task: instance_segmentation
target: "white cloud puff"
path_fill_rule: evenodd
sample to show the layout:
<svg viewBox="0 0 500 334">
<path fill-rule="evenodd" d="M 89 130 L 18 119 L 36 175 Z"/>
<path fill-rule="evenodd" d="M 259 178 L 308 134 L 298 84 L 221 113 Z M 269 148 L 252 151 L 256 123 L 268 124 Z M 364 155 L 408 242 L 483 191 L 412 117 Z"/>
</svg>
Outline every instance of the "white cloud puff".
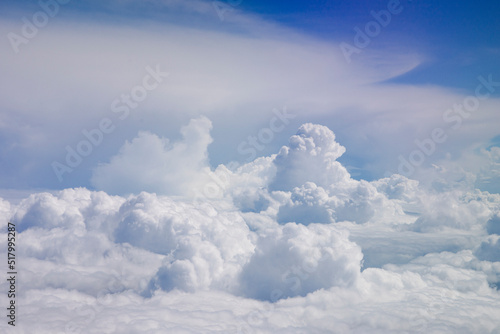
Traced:
<svg viewBox="0 0 500 334">
<path fill-rule="evenodd" d="M 291 222 L 298 222 L 306 225 L 310 223 L 327 223 L 334 222 L 334 212 L 333 208 L 341 201 L 334 197 L 330 197 L 327 191 L 324 189 L 311 182 L 307 182 L 299 188 L 294 188 L 288 202 L 280 207 L 277 218 L 278 222 L 282 223 Z"/>
<path fill-rule="evenodd" d="M 310 292 L 323 288 L 329 288 L 333 286 L 348 287 L 355 283 L 360 273 L 360 263 L 362 259 L 361 249 L 355 244 L 349 241 L 346 231 L 339 231 L 332 225 L 311 224 L 307 227 L 300 225 L 289 223 L 263 236 L 257 241 L 256 252 L 245 267 L 241 276 L 242 293 L 246 296 L 263 300 L 275 301 L 282 298 L 297 296 L 303 296 Z"/>
<path fill-rule="evenodd" d="M 236 212 L 218 212 L 210 203 L 205 203 L 197 207 L 183 202 L 177 202 L 167 197 L 158 197 L 154 194 L 142 193 L 138 196 L 130 199 L 121 206 L 119 214 L 119 222 L 115 232 L 115 241 L 121 243 L 128 243 L 136 247 L 160 254 L 166 255 L 163 265 L 152 280 L 146 294 L 150 294 L 159 288 L 168 291 L 174 289 L 189 291 L 212 288 L 231 290 L 234 286 L 235 277 L 241 269 L 253 252 L 254 248 L 249 230 L 242 217 Z"/>
<path fill-rule="evenodd" d="M 336 142 L 334 133 L 331 130 L 324 126 L 308 123 L 301 126 L 295 135 L 290 138 L 289 145 L 282 148 L 274 160 L 277 167 L 277 172 L 276 177 L 270 187 L 272 190 L 291 190 L 295 187 L 303 185 L 306 182 L 313 182 L 320 186 L 327 187 L 333 184 L 349 181 L 350 176 L 346 169 L 336 160 L 345 152 L 345 148 Z"/>
<path fill-rule="evenodd" d="M 108 163 L 98 166 L 94 171 L 91 181 L 96 188 L 104 190 L 110 193 L 119 194 L 136 193 L 142 191 L 156 192 L 161 194 L 176 195 L 187 194 L 197 183 L 204 182 L 208 168 L 207 146 L 213 141 L 209 132 L 212 127 L 211 121 L 204 117 L 190 120 L 188 124 L 181 129 L 182 140 L 170 145 L 169 140 L 148 132 L 139 132 L 138 136 L 131 141 L 124 144 L 117 155 L 113 156 Z"/>
</svg>

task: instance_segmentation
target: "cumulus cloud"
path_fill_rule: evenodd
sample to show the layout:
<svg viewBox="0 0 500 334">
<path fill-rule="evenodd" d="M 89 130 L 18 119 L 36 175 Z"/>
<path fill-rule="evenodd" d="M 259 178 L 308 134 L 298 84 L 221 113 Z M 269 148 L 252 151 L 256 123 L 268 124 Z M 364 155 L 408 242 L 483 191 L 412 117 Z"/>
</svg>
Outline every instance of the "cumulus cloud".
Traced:
<svg viewBox="0 0 500 334">
<path fill-rule="evenodd" d="M 274 160 L 277 167 L 277 175 L 270 188 L 274 190 L 290 190 L 294 187 L 303 185 L 306 182 L 313 182 L 320 186 L 327 186 L 349 180 L 350 176 L 346 169 L 336 160 L 345 152 L 345 148 L 336 142 L 334 133 L 326 127 L 308 123 L 301 126 L 295 135 L 290 138 L 289 145 L 282 148 Z"/>
<path fill-rule="evenodd" d="M 372 184 L 363 180 L 359 181 L 352 179 L 347 170 L 336 160 L 345 152 L 345 148 L 336 142 L 334 133 L 328 127 L 308 123 L 300 127 L 296 135 L 291 137 L 288 146 L 283 146 L 274 160 L 276 167 L 276 175 L 269 186 L 270 190 L 290 190 L 290 197 L 285 204 L 279 207 L 278 222 L 288 222 L 293 221 L 305 224 L 314 222 L 319 223 L 325 223 L 337 221 L 352 221 L 358 223 L 365 223 L 372 220 L 380 221 L 389 217 L 393 217 L 402 211 L 398 203 L 389 200 L 387 196 L 376 188 L 377 183 Z"/>
<path fill-rule="evenodd" d="M 500 152 L 497 139 L 499 99 L 491 94 L 473 114 L 450 112 L 459 100 L 465 102 L 465 93 L 439 87 L 401 84 L 392 79 L 417 67 L 428 56 L 400 45 L 381 50 L 374 44 L 347 67 L 336 40 L 320 40 L 239 10 L 228 12 L 222 25 L 212 1 L 155 0 L 142 7 L 135 1 L 89 1 L 107 19 L 98 20 L 80 11 L 81 5 L 70 1 L 17 55 L 4 38 L 0 50 L 0 127 L 3 187 L 61 188 L 84 185 L 96 189 L 76 188 L 43 192 L 0 189 L 0 258 L 7 259 L 7 220 L 16 225 L 16 252 L 18 321 L 15 329 L 0 321 L 1 333 L 424 333 L 500 333 L 500 194 Z M 52 161 L 64 161 L 66 145 L 74 148 L 85 136 L 83 130 L 95 129 L 102 118 L 109 118 L 115 127 L 60 184 L 50 167 Z M 149 66 L 171 73 L 134 108 L 130 107 L 128 119 L 119 118 L 112 104 L 138 91 Z M 407 159 L 437 127 L 445 132 L 446 140 L 436 145 L 410 178 L 395 174 L 400 153 Z M 264 155 L 244 164 L 237 145 L 263 125 L 272 132 L 271 142 L 258 153 Z M 0 36 L 20 31 L 22 16 L 32 18 L 37 4 L 21 11 L 7 4 L 0 15 Z M 295 118 L 283 127 L 272 121 L 271 109 L 285 104 Z M 357 168 L 370 174 L 370 180 L 356 180 L 341 161 L 361 159 Z M 133 27 L 124 24 L 120 14 L 134 21 Z M 499 78 L 490 76 L 490 94 Z M 7 292 L 9 282 L 1 280 L 0 289 Z M 387 171 L 386 178 L 372 180 Z M 444 120 L 445 112 L 455 123 Z M 180 138 L 171 135 L 180 128 Z"/>
<path fill-rule="evenodd" d="M 186 194 L 198 183 L 205 179 L 208 166 L 208 160 L 207 149 L 212 140 L 209 132 L 212 127 L 211 121 L 204 117 L 189 121 L 188 125 L 181 128 L 182 140 L 172 144 L 165 138 L 161 138 L 147 131 L 139 133 L 137 137 L 123 145 L 117 155 L 111 157 L 110 162 L 98 166 L 94 171 L 91 181 L 96 188 L 115 194 L 137 193 L 143 190 L 162 194 L 175 195 Z"/>
<path fill-rule="evenodd" d="M 270 233 L 262 236 L 257 242 L 256 251 L 242 272 L 241 277 L 242 293 L 246 296 L 263 300 L 275 301 L 282 298 L 297 296 L 302 296 L 322 288 L 326 289 L 333 286 L 348 287 L 355 283 L 359 275 L 362 256 L 360 248 L 348 240 L 347 232 L 336 230 L 333 226 L 315 225 L 306 226 L 289 223 Z"/>
<path fill-rule="evenodd" d="M 210 204 L 206 203 L 198 207 L 181 202 L 176 202 L 168 198 L 158 198 L 154 195 L 142 193 L 138 197 L 131 199 L 122 205 L 120 210 L 119 223 L 115 232 L 115 242 L 125 243 L 160 254 L 165 255 L 163 264 L 151 281 L 148 289 L 145 293 L 150 295 L 155 290 L 160 288 L 167 291 L 174 289 L 193 291 L 211 288 L 216 288 L 229 290 L 233 288 L 235 277 L 252 253 L 254 248 L 248 228 L 241 216 L 237 213 L 225 212 L 219 212 Z"/>
<path fill-rule="evenodd" d="M 475 189 L 455 188 L 430 189 L 399 174 L 373 181 L 355 180 L 337 160 L 345 151 L 331 130 L 321 125 L 305 124 L 276 155 L 258 158 L 246 164 L 208 168 L 206 148 L 211 141 L 209 120 L 199 117 L 182 129 L 183 139 L 172 144 L 156 135 L 143 134 L 124 146 L 118 155 L 96 172 L 111 189 L 118 189 L 119 183 L 129 182 L 128 191 L 158 186 L 158 194 L 144 191 L 122 197 L 83 188 L 68 189 L 52 193 L 35 193 L 20 201 L 0 200 L 0 214 L 17 226 L 19 249 L 19 302 L 24 312 L 18 327 L 23 332 L 114 333 L 133 333 L 138 331 L 183 333 L 212 332 L 272 333 L 455 332 L 500 332 L 499 320 L 500 244 L 497 228 L 500 196 Z M 6 230 L 2 228 L 1 255 L 6 256 Z M 130 173 L 138 163 L 143 174 Z M 5 280 L 0 288 L 8 288 Z"/>
<path fill-rule="evenodd" d="M 294 188 L 289 199 L 284 205 L 280 206 L 277 218 L 278 222 L 282 223 L 291 222 L 298 222 L 306 225 L 310 223 L 327 223 L 334 222 L 334 214 L 333 209 L 336 205 L 335 200 L 337 198 L 330 198 L 327 191 L 321 187 L 318 187 L 315 183 L 307 182 L 299 188 Z"/>
</svg>

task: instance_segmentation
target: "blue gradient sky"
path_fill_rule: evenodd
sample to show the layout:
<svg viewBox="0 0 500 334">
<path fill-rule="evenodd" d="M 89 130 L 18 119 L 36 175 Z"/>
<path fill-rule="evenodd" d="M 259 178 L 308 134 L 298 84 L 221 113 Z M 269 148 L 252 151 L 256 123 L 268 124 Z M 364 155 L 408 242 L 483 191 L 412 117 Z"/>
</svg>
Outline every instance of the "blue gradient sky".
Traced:
<svg viewBox="0 0 500 334">
<path fill-rule="evenodd" d="M 492 1 L 481 2 L 461 1 L 415 1 L 401 0 L 404 10 L 398 16 L 394 16 L 392 21 L 372 43 L 372 47 L 383 47 L 384 45 L 397 43 L 397 46 L 425 52 L 429 61 L 420 67 L 391 81 L 403 83 L 434 84 L 471 90 L 475 88 L 473 81 L 479 72 L 491 72 L 500 73 L 500 65 L 498 49 L 500 45 L 500 3 Z M 255 12 L 299 30 L 329 40 L 344 38 L 354 34 L 353 26 L 362 27 L 373 19 L 370 15 L 371 10 L 377 11 L 386 8 L 388 1 L 287 1 L 287 3 L 258 0 L 254 1 L 244 1 L 238 6 L 242 9 Z"/>
</svg>

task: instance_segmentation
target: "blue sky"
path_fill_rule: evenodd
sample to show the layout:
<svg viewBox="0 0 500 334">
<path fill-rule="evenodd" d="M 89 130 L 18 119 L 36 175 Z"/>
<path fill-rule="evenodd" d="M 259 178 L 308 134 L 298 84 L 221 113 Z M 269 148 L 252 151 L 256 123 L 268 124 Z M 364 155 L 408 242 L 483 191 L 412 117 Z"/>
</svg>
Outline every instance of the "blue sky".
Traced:
<svg viewBox="0 0 500 334">
<path fill-rule="evenodd" d="M 404 83 L 433 84 L 466 89 L 474 89 L 472 82 L 477 73 L 483 71 L 500 72 L 500 64 L 497 51 L 492 50 L 500 46 L 500 23 L 498 19 L 500 4 L 492 1 L 482 2 L 458 1 L 406 1 L 400 1 L 404 8 L 403 12 L 395 18 L 374 41 L 373 46 L 396 43 L 400 47 L 424 51 L 429 58 L 429 63 L 392 81 Z M 286 6 L 279 2 L 259 1 L 242 1 L 239 6 L 243 9 L 255 12 L 311 34 L 327 39 L 344 38 L 353 32 L 353 26 L 361 26 L 373 19 L 370 15 L 371 10 L 377 11 L 386 8 L 388 1 L 287 1 Z"/>
<path fill-rule="evenodd" d="M 214 140 L 207 148 L 211 167 L 232 161 L 246 162 L 235 145 L 258 133 L 268 122 L 273 109 L 287 107 L 296 112 L 297 117 L 258 152 L 262 156 L 276 153 L 302 123 L 313 122 L 330 126 L 347 150 L 341 160 L 349 167 L 355 177 L 371 180 L 397 171 L 399 155 L 409 155 L 414 148 L 414 140 L 428 137 L 433 129 L 442 125 L 441 116 L 446 109 L 474 92 L 478 84 L 478 76 L 500 76 L 498 3 L 487 3 L 419 1 L 400 1 L 401 11 L 391 19 L 359 54 L 352 54 L 350 63 L 339 59 L 341 42 L 354 45 L 355 27 L 363 29 L 374 19 L 370 13 L 386 10 L 390 1 L 307 1 L 272 2 L 243 0 L 226 2 L 188 1 L 180 5 L 170 1 L 130 2 L 105 1 L 71 2 L 61 6 L 59 11 L 29 44 L 20 44 L 21 54 L 14 54 L 7 38 L 3 39 L 6 74 L 15 68 L 28 68 L 53 89 L 43 93 L 36 84 L 25 84 L 31 75 L 26 72 L 13 81 L 4 76 L 1 86 L 10 88 L 2 98 L 7 101 L 2 107 L 6 124 L 1 133 L 5 145 L 2 156 L 4 176 L 0 181 L 1 188 L 43 188 L 56 189 L 78 186 L 93 187 L 89 180 L 98 165 L 109 161 L 126 141 L 132 140 L 139 131 L 150 131 L 174 142 L 180 139 L 179 129 L 195 116 L 206 115 L 213 123 L 211 134 Z M 141 69 L 161 60 L 165 68 L 176 74 L 174 63 L 169 63 L 169 51 L 182 59 L 182 50 L 193 50 L 188 57 L 194 74 L 181 74 L 190 70 L 188 65 L 178 72 L 184 85 L 200 85 L 170 106 L 172 90 L 165 92 L 163 103 L 156 92 L 128 119 L 60 183 L 53 173 L 50 162 L 64 160 L 66 144 L 73 147 L 81 141 L 82 125 L 91 128 L 110 111 L 108 105 L 120 91 L 116 73 L 124 73 L 132 65 L 130 81 L 123 81 L 122 91 L 130 90 Z M 475 123 L 464 122 L 467 126 L 436 150 L 422 167 L 428 167 L 449 153 L 455 159 L 465 155 L 462 151 L 478 145 L 488 147 L 498 132 L 473 128 Z M 2 35 L 21 30 L 23 17 L 30 17 L 41 9 L 37 1 L 7 1 L 2 3 Z M 392 94 L 414 94 L 428 100 L 418 111 L 406 109 L 403 101 L 385 104 L 394 98 Z M 107 93 L 92 86 L 92 76 L 85 77 L 75 69 L 79 66 L 90 66 L 108 80 Z M 63 57 L 56 81 L 41 61 L 43 57 Z M 73 92 L 58 92 L 66 70 Z M 259 44 L 243 53 L 235 49 L 238 40 L 246 46 L 250 40 Z M 483 108 L 492 109 L 500 90 L 494 90 Z M 368 95 L 356 97 L 357 87 L 370 88 Z M 196 105 L 190 105 L 204 88 L 206 96 Z M 291 52 L 294 60 L 274 68 L 280 58 L 288 59 Z M 352 98 L 351 102 L 335 103 L 336 95 Z M 255 63 L 254 73 L 243 73 L 248 62 Z M 274 39 L 284 43 L 274 51 L 269 47 Z M 268 91 L 259 90 L 258 82 L 269 81 Z M 113 65 L 114 49 L 123 58 Z M 224 96 L 236 94 L 236 99 L 223 103 Z M 136 35 L 125 44 L 126 30 Z M 341 94 L 342 80 L 352 80 Z M 33 105 L 26 106 L 23 88 Z M 162 49 L 158 44 L 163 40 L 170 46 Z M 206 52 L 213 55 L 213 61 L 202 56 Z M 380 101 L 369 103 L 373 93 Z M 97 44 L 103 46 L 104 54 L 99 54 Z M 207 71 L 201 78 L 195 78 L 200 71 Z M 388 114 L 401 113 L 394 120 Z M 122 52 L 131 52 L 128 61 Z M 223 86 L 217 88 L 212 82 L 220 82 Z M 35 131 L 42 140 L 33 139 Z M 215 3 L 223 13 L 219 17 Z M 50 59 L 52 71 L 58 71 Z M 185 34 L 184 44 L 178 39 Z M 211 45 L 206 38 L 215 38 Z M 391 125 L 391 131 L 382 130 Z"/>
</svg>

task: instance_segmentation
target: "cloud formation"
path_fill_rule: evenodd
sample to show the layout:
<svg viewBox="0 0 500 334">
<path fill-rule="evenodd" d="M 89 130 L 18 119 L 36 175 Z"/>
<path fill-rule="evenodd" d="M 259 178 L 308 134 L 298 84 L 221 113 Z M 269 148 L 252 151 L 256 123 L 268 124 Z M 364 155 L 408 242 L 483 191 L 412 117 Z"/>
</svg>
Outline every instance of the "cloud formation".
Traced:
<svg viewBox="0 0 500 334">
<path fill-rule="evenodd" d="M 18 328 L 25 332 L 105 333 L 142 331 L 187 333 L 208 332 L 276 333 L 329 332 L 355 333 L 420 332 L 494 332 L 500 330 L 498 317 L 500 270 L 498 223 L 500 196 L 470 188 L 430 190 L 398 174 L 371 182 L 354 180 L 337 160 L 345 150 L 336 140 L 332 131 L 323 125 L 303 124 L 277 154 L 261 158 L 238 167 L 221 166 L 206 173 L 206 147 L 211 141 L 209 120 L 198 117 L 182 129 L 183 139 L 172 144 L 156 135 L 143 133 L 122 148 L 100 172 L 108 178 L 111 189 L 124 179 L 131 194 L 125 197 L 79 188 L 50 193 L 35 193 L 17 203 L 4 199 L 0 200 L 0 215 L 16 224 L 19 235 L 19 270 L 24 277 L 19 282 L 19 303 L 24 311 Z M 193 184 L 187 175 L 204 174 L 209 182 L 219 179 L 219 193 L 201 199 L 187 192 L 166 195 Z M 142 192 L 133 194 L 135 189 L 156 186 L 160 193 Z M 127 172 L 136 163 L 141 165 L 142 175 Z M 0 246 L 5 257 L 6 232 L 3 228 Z M 163 175 L 169 167 L 172 174 Z"/>
<path fill-rule="evenodd" d="M 170 144 L 169 140 L 146 131 L 141 132 L 130 142 L 126 142 L 120 149 L 117 155 L 111 157 L 110 162 L 100 165 L 94 170 L 91 183 L 97 188 L 113 194 L 136 193 L 142 191 L 157 192 L 170 195 L 181 195 L 193 188 L 195 184 L 204 181 L 209 168 L 207 150 L 208 146 L 212 141 L 210 134 L 212 124 L 206 117 L 190 120 L 188 125 L 181 128 L 182 139 L 176 143 Z"/>
</svg>

